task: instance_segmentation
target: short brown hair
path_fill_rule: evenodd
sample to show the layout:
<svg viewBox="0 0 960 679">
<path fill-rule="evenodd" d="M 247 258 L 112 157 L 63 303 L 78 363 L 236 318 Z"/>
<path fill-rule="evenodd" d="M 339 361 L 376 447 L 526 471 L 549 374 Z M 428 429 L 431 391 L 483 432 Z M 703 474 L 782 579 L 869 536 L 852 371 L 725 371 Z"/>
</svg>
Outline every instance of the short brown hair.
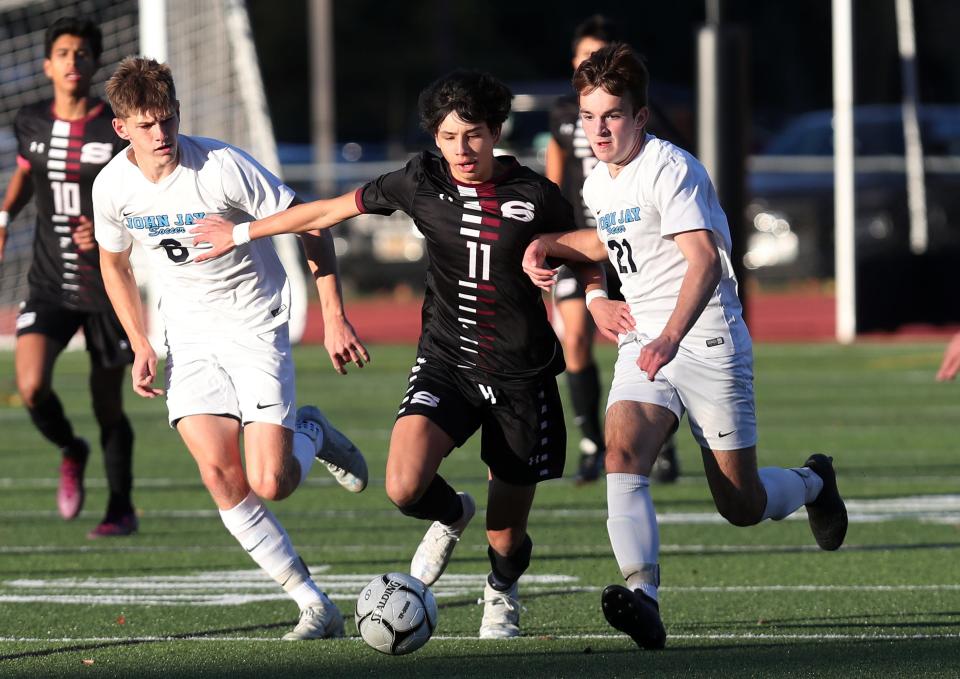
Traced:
<svg viewBox="0 0 960 679">
<path fill-rule="evenodd" d="M 126 57 L 121 62 L 106 84 L 106 94 L 115 115 L 119 118 L 126 118 L 142 111 L 166 117 L 172 114 L 176 108 L 176 97 L 174 81 L 169 66 L 144 57 Z"/>
<path fill-rule="evenodd" d="M 642 60 L 627 44 L 617 42 L 608 45 L 596 51 L 578 67 L 573 77 L 573 85 L 579 95 L 588 94 L 599 88 L 614 96 L 620 97 L 629 96 L 635 113 L 647 104 L 647 95 L 649 74 Z"/>
</svg>

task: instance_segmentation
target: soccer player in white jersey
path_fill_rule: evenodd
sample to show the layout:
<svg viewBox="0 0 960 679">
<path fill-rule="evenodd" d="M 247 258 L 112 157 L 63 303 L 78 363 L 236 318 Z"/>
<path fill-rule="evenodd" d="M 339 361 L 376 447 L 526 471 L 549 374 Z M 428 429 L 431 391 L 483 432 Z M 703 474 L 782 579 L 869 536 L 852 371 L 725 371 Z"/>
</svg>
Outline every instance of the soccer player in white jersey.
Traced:
<svg viewBox="0 0 960 679">
<path fill-rule="evenodd" d="M 134 239 L 142 245 L 162 284 L 160 307 L 166 330 L 166 389 L 169 420 L 191 452 L 225 525 L 250 555 L 297 603 L 302 613 L 296 628 L 283 639 L 307 639 L 343 636 L 343 616 L 312 579 L 282 526 L 260 498 L 277 501 L 290 495 L 303 480 L 318 457 L 347 489 L 358 492 L 367 484 L 367 469 L 361 453 L 311 405 L 294 412 L 294 373 L 287 325 L 290 303 L 287 277 L 270 242 L 251 243 L 212 263 L 194 262 L 199 251 L 187 229 L 206 214 L 220 214 L 238 219 L 267 216 L 287 208 L 295 199 L 294 192 L 243 152 L 220 141 L 178 134 L 179 109 L 170 68 L 153 60 L 129 57 L 120 64 L 105 88 L 115 114 L 114 130 L 131 145 L 104 168 L 93 185 L 94 225 L 106 290 L 134 349 L 133 385 L 135 393 L 151 399 L 165 392 L 153 386 L 158 358 L 147 338 L 136 281 L 129 260 Z M 338 372 L 350 361 L 361 367 L 370 358 L 343 313 L 333 252 L 329 237 L 312 236 L 304 241 L 324 307 L 326 347 Z M 243 433 L 245 473 L 238 442 Z"/>
<path fill-rule="evenodd" d="M 618 273 L 626 303 L 609 301 L 595 282 L 587 287 L 588 306 L 602 332 L 618 340 L 619 354 L 609 396 L 605 423 L 609 538 L 627 588 L 613 584 L 602 592 L 602 607 L 609 624 L 628 634 L 643 648 L 663 648 L 666 639 L 657 604 L 659 533 L 647 479 L 658 450 L 686 412 L 693 435 L 701 447 L 706 475 L 718 512 L 734 525 L 746 527 L 767 519 L 781 520 L 805 504 L 817 545 L 830 551 L 841 547 L 848 521 L 830 457 L 814 453 L 800 469 L 758 468 L 751 339 L 743 320 L 731 263 L 731 243 L 728 225 L 709 177 L 700 162 L 686 152 L 645 132 L 648 72 L 640 59 L 626 45 L 615 43 L 597 51 L 578 68 L 574 77 L 584 129 L 600 162 L 585 181 L 584 198 L 597 220 L 597 228 L 539 236 L 526 251 L 523 266 L 535 283 L 549 290 L 555 271 L 544 266 L 545 257 L 594 261 L 609 257 Z"/>
</svg>

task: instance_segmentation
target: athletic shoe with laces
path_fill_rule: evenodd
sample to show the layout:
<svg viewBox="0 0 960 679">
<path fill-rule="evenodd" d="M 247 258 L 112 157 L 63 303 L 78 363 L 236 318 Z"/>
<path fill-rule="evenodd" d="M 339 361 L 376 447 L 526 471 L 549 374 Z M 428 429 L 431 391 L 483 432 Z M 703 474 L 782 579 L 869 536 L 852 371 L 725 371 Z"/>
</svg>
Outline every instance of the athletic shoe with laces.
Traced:
<svg viewBox="0 0 960 679">
<path fill-rule="evenodd" d="M 655 650 L 664 648 L 666 640 L 666 633 L 660 617 L 658 602 L 639 590 L 634 591 L 619 585 L 610 585 L 603 590 L 601 597 L 602 610 L 606 619 L 611 626 L 629 635 L 640 648 Z"/>
<path fill-rule="evenodd" d="M 316 456 L 319 461 L 324 464 L 341 486 L 354 493 L 358 493 L 364 490 L 368 482 L 368 469 L 363 455 L 349 439 L 332 425 L 318 408 L 309 405 L 301 407 L 297 412 L 296 432 L 305 434 L 316 444 L 322 433 L 322 442 L 317 449 Z"/>
<path fill-rule="evenodd" d="M 518 598 L 518 583 L 514 583 L 510 589 L 505 592 L 494 589 L 488 581 L 485 586 L 483 598 L 477 601 L 485 606 L 479 633 L 479 639 L 506 639 L 520 636 L 519 622 L 521 607 Z"/>
<path fill-rule="evenodd" d="M 453 550 L 476 511 L 475 500 L 466 492 L 458 492 L 463 508 L 463 513 L 460 519 L 450 526 L 437 521 L 432 524 L 423 537 L 411 561 L 410 574 L 422 581 L 428 587 L 437 581 L 449 563 Z"/>
<path fill-rule="evenodd" d="M 65 520 L 72 520 L 78 516 L 83 506 L 85 497 L 84 480 L 84 472 L 89 454 L 89 446 L 85 439 L 77 438 L 74 443 L 62 450 L 62 459 L 60 467 L 57 497 L 58 511 Z"/>
<path fill-rule="evenodd" d="M 657 483 L 672 483 L 676 481 L 680 474 L 679 466 L 675 442 L 672 435 L 662 447 L 655 462 L 651 471 L 650 478 Z"/>
<path fill-rule="evenodd" d="M 132 509 L 130 512 L 118 514 L 108 513 L 101 523 L 99 524 L 86 535 L 90 539 L 95 539 L 107 537 L 119 537 L 132 535 L 138 531 L 138 518 Z"/>
<path fill-rule="evenodd" d="M 324 595 L 321 603 L 301 610 L 299 620 L 293 630 L 284 635 L 281 639 L 289 641 L 331 638 L 342 638 L 345 634 L 343 616 L 335 604 Z"/>
<path fill-rule="evenodd" d="M 804 464 L 822 479 L 823 486 L 816 499 L 806 505 L 810 528 L 819 547 L 824 550 L 830 551 L 837 550 L 843 543 L 848 528 L 848 518 L 845 505 L 839 493 L 831 457 L 821 454 L 812 454 Z"/>
</svg>

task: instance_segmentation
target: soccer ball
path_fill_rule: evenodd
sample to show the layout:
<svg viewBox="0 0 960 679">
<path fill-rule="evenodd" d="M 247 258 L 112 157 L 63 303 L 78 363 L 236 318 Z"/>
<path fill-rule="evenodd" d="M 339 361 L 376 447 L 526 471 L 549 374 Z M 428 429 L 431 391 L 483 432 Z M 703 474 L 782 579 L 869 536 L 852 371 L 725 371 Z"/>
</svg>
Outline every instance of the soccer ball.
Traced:
<svg viewBox="0 0 960 679">
<path fill-rule="evenodd" d="M 429 640 L 437 624 L 437 606 L 433 593 L 418 579 L 408 574 L 390 573 L 375 578 L 361 591 L 356 605 L 355 620 L 360 635 L 367 644 L 384 654 L 399 655 L 410 653 L 420 648 Z"/>
</svg>

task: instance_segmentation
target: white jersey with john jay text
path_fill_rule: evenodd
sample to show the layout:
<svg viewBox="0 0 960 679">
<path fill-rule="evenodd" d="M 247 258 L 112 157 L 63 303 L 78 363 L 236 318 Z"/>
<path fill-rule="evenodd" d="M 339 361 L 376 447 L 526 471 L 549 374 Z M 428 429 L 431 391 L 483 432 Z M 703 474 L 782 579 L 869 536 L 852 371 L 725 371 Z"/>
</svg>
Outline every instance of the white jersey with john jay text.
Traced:
<svg viewBox="0 0 960 679">
<path fill-rule="evenodd" d="M 143 247 L 162 289 L 159 307 L 170 338 L 232 334 L 237 331 L 260 333 L 281 326 L 289 317 L 290 296 L 287 276 L 269 239 L 254 240 L 217 259 L 199 263 L 194 261 L 207 247 L 195 248 L 190 230 L 202 216 L 215 214 L 237 223 L 265 217 L 287 208 L 294 197 L 293 191 L 244 152 L 225 143 L 211 139 L 179 135 L 179 163 L 175 171 L 157 183 L 150 182 L 124 151 L 103 168 L 93 185 L 95 235 L 100 247 L 112 252 L 124 252 L 136 239 Z"/>
<path fill-rule="evenodd" d="M 607 245 L 608 256 L 621 280 L 621 289 L 636 322 L 636 332 L 620 336 L 620 344 L 639 338 L 643 342 L 659 336 L 676 306 L 687 262 L 673 238 L 676 233 L 697 230 L 710 230 L 719 253 L 722 267 L 721 279 L 698 320 L 681 343 L 681 347 L 701 356 L 727 356 L 751 347 L 751 339 L 744 323 L 731 261 L 731 240 L 727 220 L 719 204 L 715 190 L 703 165 L 689 153 L 648 133 L 641 151 L 615 178 L 610 176 L 606 163 L 599 163 L 585 181 L 583 195 L 597 222 L 598 238 Z"/>
</svg>

